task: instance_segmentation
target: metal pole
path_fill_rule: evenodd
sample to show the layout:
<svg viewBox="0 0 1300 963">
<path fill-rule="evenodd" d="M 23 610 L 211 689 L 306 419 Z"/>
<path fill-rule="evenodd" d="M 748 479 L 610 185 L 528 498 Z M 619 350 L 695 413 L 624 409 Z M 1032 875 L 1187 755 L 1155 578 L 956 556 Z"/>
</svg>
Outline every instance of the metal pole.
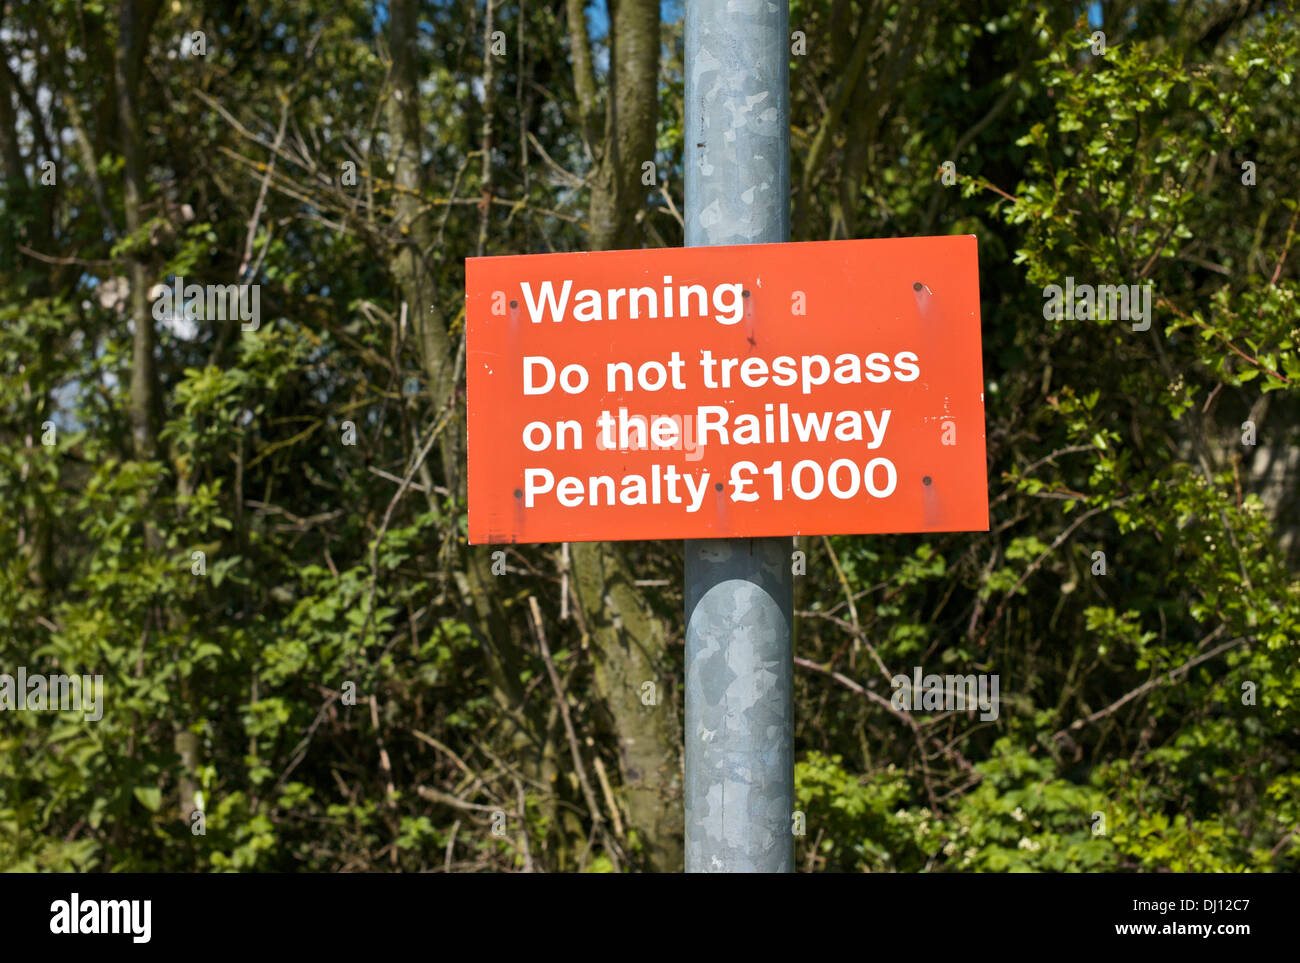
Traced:
<svg viewBox="0 0 1300 963">
<path fill-rule="evenodd" d="M 792 607 L 791 538 L 691 540 L 685 541 L 686 676 L 685 791 L 687 872 L 793 872 Z M 783 242 L 789 240 L 789 195 L 788 0 L 691 0 L 685 6 L 685 238 L 687 246 Z"/>
</svg>

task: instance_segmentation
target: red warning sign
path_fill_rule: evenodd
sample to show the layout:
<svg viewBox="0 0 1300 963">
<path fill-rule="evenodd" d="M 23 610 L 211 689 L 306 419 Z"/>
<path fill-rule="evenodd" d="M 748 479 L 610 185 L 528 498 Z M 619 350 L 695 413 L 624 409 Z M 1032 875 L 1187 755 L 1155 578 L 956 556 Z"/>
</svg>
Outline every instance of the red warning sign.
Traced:
<svg viewBox="0 0 1300 963">
<path fill-rule="evenodd" d="M 469 541 L 483 543 L 988 530 L 988 512 L 976 239 L 970 235 L 475 258 L 467 260 L 467 342 Z"/>
</svg>

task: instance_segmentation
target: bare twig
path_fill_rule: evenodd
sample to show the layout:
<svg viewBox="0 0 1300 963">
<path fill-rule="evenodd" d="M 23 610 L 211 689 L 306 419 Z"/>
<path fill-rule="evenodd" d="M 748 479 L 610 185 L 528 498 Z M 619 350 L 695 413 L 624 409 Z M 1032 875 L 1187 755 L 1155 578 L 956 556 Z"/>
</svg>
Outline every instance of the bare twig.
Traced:
<svg viewBox="0 0 1300 963">
<path fill-rule="evenodd" d="M 1082 719 L 1077 720 L 1054 734 L 1053 738 L 1059 741 L 1063 739 L 1069 734 L 1109 716 L 1130 702 L 1166 682 L 1174 681 L 1194 667 L 1248 640 L 1249 636 L 1241 636 L 1220 645 L 1209 651 L 1190 659 L 1182 665 L 1167 673 L 1161 673 L 1104 708 Z M 1223 631 L 1221 626 L 1216 632 Z"/>
<path fill-rule="evenodd" d="M 605 821 L 587 775 L 564 691 L 547 643 L 539 606 L 535 596 L 529 595 L 529 605 L 536 637 L 555 695 L 566 733 L 578 782 L 591 815 L 605 842 L 609 857 L 618 869 L 617 851 L 604 826 Z"/>
</svg>

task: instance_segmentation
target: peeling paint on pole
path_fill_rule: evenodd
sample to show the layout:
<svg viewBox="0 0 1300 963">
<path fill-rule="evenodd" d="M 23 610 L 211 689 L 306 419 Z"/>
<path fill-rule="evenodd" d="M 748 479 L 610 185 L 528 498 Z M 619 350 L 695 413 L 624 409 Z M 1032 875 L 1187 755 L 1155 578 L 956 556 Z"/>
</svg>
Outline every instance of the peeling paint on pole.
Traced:
<svg viewBox="0 0 1300 963">
<path fill-rule="evenodd" d="M 688 871 L 788 872 L 793 870 L 792 808 L 793 804 L 791 598 L 790 539 L 757 539 L 753 540 L 702 540 L 687 542 L 686 605 L 688 616 L 686 666 L 686 866 Z"/>
<path fill-rule="evenodd" d="M 685 544 L 686 664 L 685 799 L 687 872 L 793 872 L 792 582 L 790 538 L 689 540 Z M 788 0 L 694 0 L 686 5 L 685 237 L 687 246 L 782 242 L 789 240 Z"/>
<path fill-rule="evenodd" d="M 789 240 L 789 158 L 788 3 L 763 0 L 694 0 L 686 5 L 686 59 L 685 234 L 686 246 L 782 242 Z"/>
</svg>

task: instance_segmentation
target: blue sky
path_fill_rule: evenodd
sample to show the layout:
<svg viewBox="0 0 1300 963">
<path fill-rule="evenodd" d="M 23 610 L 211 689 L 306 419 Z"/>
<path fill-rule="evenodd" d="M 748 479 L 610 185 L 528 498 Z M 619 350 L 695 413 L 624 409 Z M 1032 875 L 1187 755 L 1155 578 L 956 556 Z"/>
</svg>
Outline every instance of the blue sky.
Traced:
<svg viewBox="0 0 1300 963">
<path fill-rule="evenodd" d="M 595 2 L 587 4 L 589 31 L 592 39 L 604 39 L 608 30 L 608 16 L 606 2 Z M 663 0 L 660 5 L 662 22 L 672 22 L 681 19 L 684 14 L 684 0 Z"/>
</svg>

